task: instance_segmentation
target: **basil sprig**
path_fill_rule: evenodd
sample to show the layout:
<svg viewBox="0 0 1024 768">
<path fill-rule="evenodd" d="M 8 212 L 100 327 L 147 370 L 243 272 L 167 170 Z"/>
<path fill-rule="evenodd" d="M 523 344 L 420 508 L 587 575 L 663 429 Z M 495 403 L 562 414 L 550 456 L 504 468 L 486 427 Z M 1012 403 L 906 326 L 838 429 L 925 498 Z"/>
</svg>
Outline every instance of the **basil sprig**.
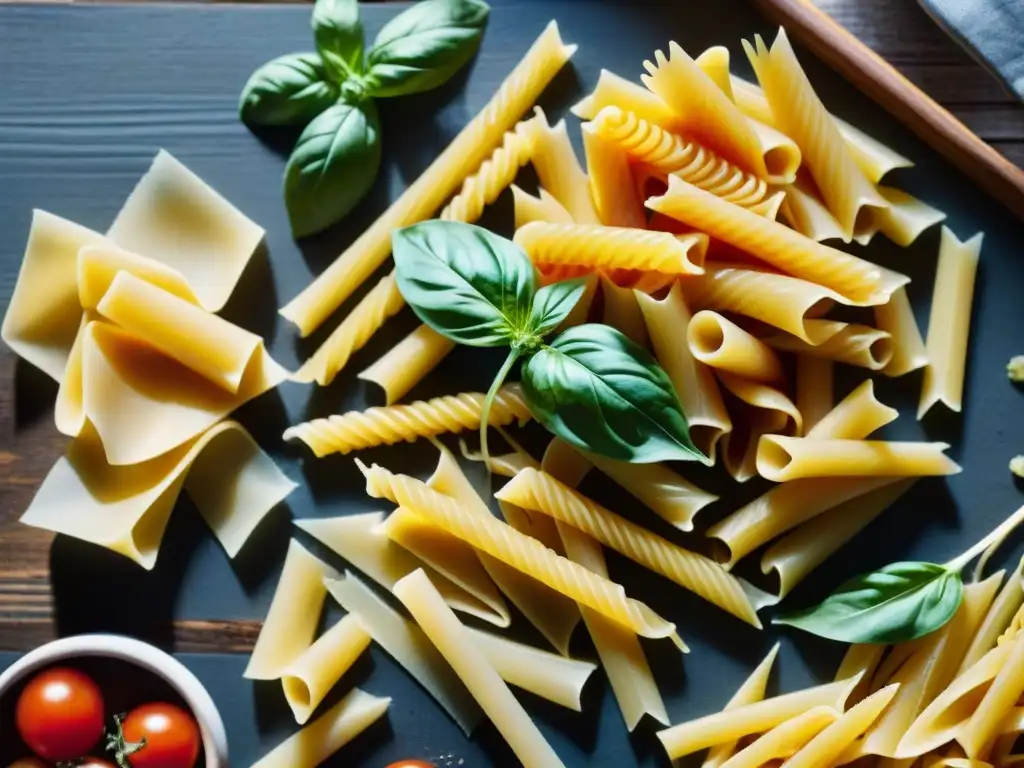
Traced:
<svg viewBox="0 0 1024 768">
<path fill-rule="evenodd" d="M 288 126 L 303 128 L 285 170 L 284 196 L 294 236 L 301 237 L 319 232 L 347 215 L 371 187 L 380 167 L 381 131 L 373 99 L 421 92 L 440 86 L 471 58 L 481 42 L 490 7 L 482 0 L 425 0 L 405 10 L 384 26 L 367 52 L 357 0 L 316 0 L 311 21 L 316 53 L 296 53 L 276 58 L 254 71 L 242 91 L 239 108 L 241 119 L 251 126 Z"/>
<path fill-rule="evenodd" d="M 692 444 L 685 415 L 670 379 L 648 352 L 608 325 L 588 324 L 570 329 L 548 345 L 543 340 L 562 323 L 585 292 L 583 279 L 565 281 L 537 289 L 536 271 L 528 256 L 519 246 L 484 229 L 466 224 L 436 220 L 393 231 L 392 242 L 398 288 L 414 311 L 429 327 L 458 343 L 483 347 L 509 346 L 510 350 L 485 399 L 481 424 L 482 452 L 487 456 L 487 418 L 493 398 L 516 361 L 525 357 L 522 373 L 523 396 L 534 417 L 556 435 L 579 448 L 614 459 L 640 463 L 668 460 L 707 460 Z"/>
</svg>

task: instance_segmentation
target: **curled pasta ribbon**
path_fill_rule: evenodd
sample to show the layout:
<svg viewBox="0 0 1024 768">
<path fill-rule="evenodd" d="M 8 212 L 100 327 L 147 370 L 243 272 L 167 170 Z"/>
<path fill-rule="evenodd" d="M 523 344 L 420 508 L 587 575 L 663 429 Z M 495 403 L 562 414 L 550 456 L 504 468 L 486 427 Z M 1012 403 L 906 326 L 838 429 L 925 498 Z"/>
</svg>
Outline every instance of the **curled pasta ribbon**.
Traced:
<svg viewBox="0 0 1024 768">
<path fill-rule="evenodd" d="M 600 138 L 616 144 L 636 159 L 666 174 L 675 174 L 690 183 L 726 200 L 750 209 L 774 195 L 767 183 L 753 174 L 744 171 L 696 142 L 688 141 L 632 113 L 610 105 L 601 110 L 592 122 Z"/>
<path fill-rule="evenodd" d="M 307 444 L 318 458 L 335 452 L 345 454 L 351 451 L 423 438 L 479 428 L 485 395 L 481 393 L 462 393 L 403 405 L 370 408 L 364 411 L 355 411 L 314 420 L 291 427 L 284 432 L 284 440 L 297 439 Z M 533 418 L 518 386 L 507 386 L 499 390 L 492 404 L 488 419 L 490 425 L 503 426 L 517 420 L 520 425 Z"/>
<path fill-rule="evenodd" d="M 672 274 L 703 274 L 708 238 L 700 233 L 680 235 L 629 228 L 540 222 L 530 222 L 516 231 L 513 241 L 524 249 L 534 262 L 562 266 L 583 266 L 613 269 L 634 269 Z"/>
<path fill-rule="evenodd" d="M 369 467 L 355 460 L 367 481 L 367 493 L 374 498 L 385 498 L 423 517 L 454 536 L 601 614 L 642 636 L 652 638 L 670 638 L 681 650 L 686 648 L 676 633 L 674 625 L 659 616 L 643 603 L 628 597 L 621 586 L 556 553 L 534 538 L 489 515 L 481 515 L 459 503 L 453 498 L 435 491 L 417 479 L 393 473 L 376 465 Z"/>
</svg>

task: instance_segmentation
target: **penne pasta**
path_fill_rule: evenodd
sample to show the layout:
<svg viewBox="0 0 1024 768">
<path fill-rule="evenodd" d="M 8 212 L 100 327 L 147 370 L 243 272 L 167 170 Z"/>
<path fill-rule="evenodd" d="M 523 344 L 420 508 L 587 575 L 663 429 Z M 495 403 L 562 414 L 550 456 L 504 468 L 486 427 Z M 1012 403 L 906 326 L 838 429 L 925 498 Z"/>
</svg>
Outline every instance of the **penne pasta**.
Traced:
<svg viewBox="0 0 1024 768">
<path fill-rule="evenodd" d="M 784 220 L 794 229 L 812 240 L 819 242 L 831 239 L 844 239 L 844 231 L 837 219 L 820 199 L 817 193 L 804 187 L 798 179 L 796 183 L 785 188 L 785 197 L 780 208 L 780 212 Z"/>
<path fill-rule="evenodd" d="M 590 191 L 601 223 L 610 226 L 646 229 L 646 219 L 643 201 L 635 188 L 628 154 L 619 144 L 608 140 L 598 132 L 593 124 L 588 123 L 581 126 L 587 169 L 590 181 Z M 517 214 L 516 229 L 521 225 Z"/>
<path fill-rule="evenodd" d="M 896 244 L 902 247 L 908 247 L 926 230 L 946 220 L 946 214 L 926 204 L 903 191 L 892 187 L 880 186 L 876 190 L 889 204 L 887 208 L 878 210 L 875 214 L 875 221 L 880 231 Z"/>
<path fill-rule="evenodd" d="M 759 382 L 751 382 L 724 372 L 718 372 L 718 379 L 725 389 L 738 401 L 731 407 L 732 415 L 736 417 L 736 427 L 722 438 L 722 455 L 725 468 L 737 482 L 746 482 L 757 475 L 756 462 L 757 449 L 761 436 L 768 434 L 792 434 L 801 432 L 802 417 L 794 404 L 779 390 Z"/>
<path fill-rule="evenodd" d="M 860 682 L 847 699 L 847 704 L 853 704 L 863 699 L 873 687 L 872 678 L 889 646 L 882 644 L 851 644 L 848 648 L 835 675 L 834 680 L 842 680 L 856 675 L 860 675 Z"/>
<path fill-rule="evenodd" d="M 674 124 L 675 114 L 661 98 L 641 85 L 628 80 L 606 69 L 602 69 L 593 92 L 573 107 L 571 111 L 582 120 L 592 121 L 601 110 L 609 106 L 616 106 L 641 118 L 667 129 Z"/>
<path fill-rule="evenodd" d="M 779 431 L 800 434 L 803 430 L 802 415 L 795 405 L 782 391 L 764 383 L 745 379 L 731 373 L 719 371 L 718 378 L 724 387 L 734 396 L 751 407 L 780 414 L 780 424 Z"/>
<path fill-rule="evenodd" d="M 852 707 L 837 720 L 822 730 L 787 762 L 790 768 L 813 768 L 824 765 L 832 765 L 877 719 L 890 703 L 901 686 L 893 684 L 874 693 Z"/>
<path fill-rule="evenodd" d="M 822 731 L 839 719 L 841 713 L 828 706 L 816 706 L 779 724 L 741 750 L 724 764 L 725 768 L 759 768 L 773 760 L 783 758 L 790 758 L 797 753 Z"/>
<path fill-rule="evenodd" d="M 893 293 L 888 303 L 875 307 L 874 311 L 877 327 L 891 336 L 892 356 L 883 370 L 886 375 L 896 377 L 927 366 L 929 362 L 925 346 L 905 289 L 901 288 Z"/>
<path fill-rule="evenodd" d="M 718 370 L 752 381 L 768 383 L 781 381 L 784 377 L 781 361 L 773 350 L 758 339 L 717 312 L 705 310 L 697 313 L 691 318 L 687 331 L 687 340 L 691 354 L 699 361 Z"/>
<path fill-rule="evenodd" d="M 979 233 L 966 242 L 960 242 L 948 228 L 943 227 L 926 346 L 929 364 L 926 369 L 918 411 L 919 421 L 936 403 L 941 402 L 954 412 L 961 412 L 969 331 L 975 283 L 983 235 Z"/>
<path fill-rule="evenodd" d="M 969 758 L 982 759 L 985 755 L 984 750 L 999 733 L 1007 715 L 1011 713 L 1018 700 L 1024 692 L 1024 636 L 1018 635 L 1016 639 L 1006 644 L 1011 648 L 1009 653 L 985 694 L 968 719 L 958 730 L 955 739 L 963 748 Z"/>
<path fill-rule="evenodd" d="M 535 107 L 536 117 L 531 122 L 533 149 L 531 160 L 541 184 L 568 212 L 577 224 L 599 225 L 600 219 L 591 197 L 589 179 L 581 166 L 570 141 L 565 120 L 560 121 L 553 127 L 549 125 L 542 109 Z"/>
<path fill-rule="evenodd" d="M 819 345 L 813 345 L 791 335 L 775 334 L 766 337 L 762 340 L 773 348 L 802 355 L 820 357 L 876 371 L 884 369 L 891 361 L 894 353 L 892 337 L 885 331 L 858 324 L 821 320 L 807 320 L 807 324 L 819 327 L 811 331 L 812 335 L 829 337 Z"/>
<path fill-rule="evenodd" d="M 878 401 L 875 395 L 873 382 L 869 379 L 863 382 L 818 422 L 814 427 L 807 431 L 806 437 L 816 439 L 841 439 L 862 440 L 884 426 L 895 421 L 899 414 L 896 410 Z"/>
<path fill-rule="evenodd" d="M 938 476 L 960 473 L 961 468 L 944 454 L 948 443 L 896 442 L 801 438 L 765 435 L 758 446 L 757 467 L 762 477 L 777 482 L 816 477 L 867 476 L 903 477 Z"/>
<path fill-rule="evenodd" d="M 642 311 L 641 310 L 634 289 L 620 286 L 604 274 L 599 277 L 602 297 L 602 322 L 619 330 L 631 340 L 646 348 L 650 346 L 650 340 Z"/>
<path fill-rule="evenodd" d="M 424 323 L 413 331 L 367 368 L 358 374 L 358 378 L 378 385 L 385 392 L 385 405 L 392 405 L 400 400 L 442 361 L 457 346 L 454 342 L 438 333 Z"/>
<path fill-rule="evenodd" d="M 539 191 L 539 196 L 533 196 L 512 183 L 511 187 L 514 203 L 514 225 L 517 229 L 532 221 L 538 221 L 552 223 L 573 224 L 573 219 L 570 213 L 552 195 L 542 188 Z"/>
<path fill-rule="evenodd" d="M 957 676 L 962 674 L 994 647 L 1001 634 L 1005 631 L 1024 602 L 1024 581 L 1021 576 L 1024 569 L 1024 559 L 1023 557 L 998 594 L 973 637 L 957 672 Z"/>
<path fill-rule="evenodd" d="M 804 355 L 798 355 L 796 359 L 796 405 L 802 416 L 805 432 L 812 429 L 832 410 L 834 403 L 834 363 L 830 359 Z"/>
</svg>

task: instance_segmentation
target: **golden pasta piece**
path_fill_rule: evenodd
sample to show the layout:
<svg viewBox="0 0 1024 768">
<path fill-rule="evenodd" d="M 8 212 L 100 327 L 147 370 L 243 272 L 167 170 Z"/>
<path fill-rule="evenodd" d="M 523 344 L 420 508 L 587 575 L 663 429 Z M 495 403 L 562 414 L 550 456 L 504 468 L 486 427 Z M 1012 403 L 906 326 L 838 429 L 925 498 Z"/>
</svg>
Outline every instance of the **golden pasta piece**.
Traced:
<svg viewBox="0 0 1024 768">
<path fill-rule="evenodd" d="M 815 282 L 840 294 L 848 303 L 860 306 L 886 303 L 893 291 L 909 282 L 909 278 L 841 251 L 816 242 L 785 226 L 721 199 L 684 181 L 676 176 L 669 176 L 669 189 L 663 196 L 648 198 L 647 206 L 752 255 L 792 276 Z"/>
<path fill-rule="evenodd" d="M 815 768 L 822 765 L 832 765 L 877 719 L 890 703 L 901 686 L 893 684 L 874 693 L 852 707 L 837 720 L 819 733 L 786 763 L 793 768 Z"/>
<path fill-rule="evenodd" d="M 878 401 L 874 393 L 874 384 L 869 378 L 856 388 L 817 423 L 814 427 L 807 431 L 806 437 L 817 439 L 839 439 L 862 440 L 887 424 L 892 423 L 898 416 L 898 411 Z"/>
<path fill-rule="evenodd" d="M 582 120 L 592 121 L 602 109 L 611 106 L 616 106 L 648 121 L 667 129 L 675 124 L 676 118 L 671 108 L 658 96 L 639 84 L 628 80 L 606 69 L 601 69 L 596 87 L 593 92 L 572 108 L 572 112 Z"/>
<path fill-rule="evenodd" d="M 538 221 L 551 223 L 572 224 L 573 219 L 570 213 L 552 196 L 543 188 L 539 190 L 539 197 L 532 196 L 513 184 L 511 188 L 513 193 L 515 222 L 514 227 L 518 229 L 528 223 Z"/>
<path fill-rule="evenodd" d="M 718 375 L 719 380 L 730 393 L 751 407 L 776 412 L 784 416 L 781 420 L 783 425 L 780 429 L 791 430 L 799 434 L 803 429 L 802 416 L 793 402 L 780 390 L 760 382 L 748 380 L 731 373 L 720 371 Z"/>
<path fill-rule="evenodd" d="M 755 39 L 754 47 L 744 40 L 744 47 L 770 106 L 775 126 L 794 139 L 800 148 L 804 164 L 813 177 L 829 210 L 837 217 L 847 241 L 853 237 L 859 217 L 870 216 L 873 209 L 885 209 L 889 204 L 875 189 L 850 154 L 832 118 L 819 99 L 796 58 L 785 31 L 781 28 L 770 52 L 759 35 Z"/>
<path fill-rule="evenodd" d="M 713 46 L 706 49 L 695 59 L 695 63 L 715 84 L 727 97 L 731 101 L 735 102 L 730 77 L 730 54 L 728 48 L 721 46 Z"/>
<path fill-rule="evenodd" d="M 963 657 L 956 675 L 961 675 L 997 644 L 998 639 L 1010 625 L 1024 601 L 1024 581 L 1021 576 L 1024 571 L 1024 558 L 1022 558 L 1003 586 L 971 640 L 970 645 Z"/>
<path fill-rule="evenodd" d="M 601 136 L 592 123 L 582 125 L 582 132 L 587 171 L 589 175 L 591 194 L 601 223 L 610 226 L 644 229 L 647 224 L 643 201 L 634 183 L 629 154 L 620 145 Z M 521 226 L 517 217 L 516 227 Z"/>
<path fill-rule="evenodd" d="M 540 107 L 535 107 L 536 117 L 529 122 L 534 145 L 531 160 L 542 187 L 564 206 L 577 224 L 600 224 L 600 219 L 591 196 L 589 179 L 581 166 L 570 141 L 566 124 L 564 119 L 554 126 L 549 125 Z"/>
<path fill-rule="evenodd" d="M 970 322 L 974 295 L 975 282 L 983 237 L 983 233 L 979 233 L 966 242 L 960 242 L 948 228 L 943 227 L 926 346 L 929 364 L 925 370 L 923 386 L 918 411 L 919 421 L 936 403 L 941 402 L 956 413 L 961 411 Z"/>
<path fill-rule="evenodd" d="M 734 412 L 736 427 L 722 438 L 722 455 L 725 468 L 736 481 L 745 482 L 757 475 L 756 459 L 760 438 L 767 434 L 799 434 L 802 429 L 802 416 L 794 404 L 779 390 L 763 383 L 749 381 L 719 370 L 718 379 L 724 388 L 740 401 Z"/>
<path fill-rule="evenodd" d="M 817 193 L 804 187 L 799 181 L 785 188 L 785 197 L 779 210 L 783 218 L 792 228 L 811 239 L 819 242 L 830 239 L 844 239 L 844 231 L 838 220 L 820 199 Z"/>
<path fill-rule="evenodd" d="M 294 426 L 286 430 L 283 437 L 287 440 L 297 439 L 306 443 L 318 458 L 333 453 L 345 453 L 370 447 L 401 442 L 413 442 L 418 439 L 479 428 L 485 395 L 481 393 L 463 393 L 410 404 L 372 408 L 319 419 Z M 489 417 L 489 425 L 502 426 L 518 421 L 521 425 L 532 418 L 517 386 L 509 385 L 500 389 L 494 400 Z"/>
<path fill-rule="evenodd" d="M 928 354 L 905 289 L 901 288 L 892 294 L 889 302 L 874 308 L 876 323 L 880 329 L 890 334 L 893 355 L 883 370 L 886 375 L 895 377 L 900 376 L 928 365 Z"/>
<path fill-rule="evenodd" d="M 810 430 L 815 426 L 832 410 L 834 403 L 834 362 L 829 359 L 803 355 L 798 355 L 796 359 L 796 405 L 802 416 L 805 432 Z"/>
<path fill-rule="evenodd" d="M 637 229 L 578 224 L 571 225 L 537 222 L 531 222 L 517 230 L 514 239 L 536 263 L 615 269 L 632 269 L 658 271 L 668 274 L 702 274 L 708 239 L 702 234 L 681 235 Z"/>
<path fill-rule="evenodd" d="M 682 648 L 673 624 L 664 620 L 644 605 L 627 597 L 621 587 L 558 555 L 533 538 L 492 517 L 485 517 L 464 509 L 452 499 L 429 488 L 422 482 L 406 476 L 396 475 L 378 466 L 368 467 L 357 461 L 367 480 L 367 493 L 376 498 L 384 497 L 418 514 L 460 539 L 548 585 L 579 603 L 586 605 L 646 637 L 658 638 L 669 637 Z"/>
<path fill-rule="evenodd" d="M 566 45 L 561 40 L 557 24 L 552 21 L 500 86 L 486 106 L 474 117 L 419 177 L 351 246 L 306 289 L 279 311 L 283 316 L 297 325 L 303 337 L 309 335 L 371 275 L 384 263 L 390 253 L 392 230 L 428 219 L 490 155 L 502 142 L 506 131 L 511 129 L 576 50 L 576 46 Z"/>
<path fill-rule="evenodd" d="M 825 320 L 807 320 L 806 324 L 819 326 L 820 331 L 812 330 L 812 335 L 829 337 L 819 345 L 812 345 L 792 335 L 774 334 L 763 339 L 769 346 L 801 355 L 820 357 L 876 371 L 884 369 L 892 360 L 894 349 L 891 335 L 886 331 L 852 323 L 843 323 Z"/>
<path fill-rule="evenodd" d="M 1024 637 L 1019 635 L 1009 644 L 1010 652 L 985 694 L 969 718 L 958 731 L 955 738 L 963 748 L 969 758 L 983 758 L 986 746 L 997 736 L 1006 717 L 1011 711 L 1024 691 Z"/>
<path fill-rule="evenodd" d="M 413 331 L 367 368 L 358 374 L 358 378 L 375 383 L 384 390 L 386 405 L 392 405 L 401 399 L 446 357 L 457 346 L 454 342 L 438 333 L 424 323 Z"/>
<path fill-rule="evenodd" d="M 602 297 L 602 313 L 601 322 L 617 329 L 631 340 L 643 347 L 649 347 L 650 341 L 644 317 L 633 289 L 618 285 L 606 275 L 602 273 L 599 278 Z"/>
<path fill-rule="evenodd" d="M 801 438 L 766 435 L 761 440 L 758 448 L 757 467 L 761 476 L 778 483 L 802 478 L 856 476 L 894 477 L 907 476 L 942 476 L 960 473 L 961 468 L 943 453 L 950 445 L 943 443 L 897 442 Z"/>
<path fill-rule="evenodd" d="M 578 493 L 544 472 L 528 468 L 523 470 L 497 493 L 496 497 L 526 509 L 542 512 L 580 530 L 645 567 L 657 572 L 750 624 L 761 627 L 754 608 L 741 582 L 708 558 L 679 547 L 610 511 Z"/>
<path fill-rule="evenodd" d="M 889 646 L 882 644 L 851 644 L 847 650 L 834 677 L 836 681 L 846 679 L 856 675 L 860 676 L 860 682 L 847 699 L 848 705 L 858 702 L 866 696 L 872 687 L 872 678 Z"/>
<path fill-rule="evenodd" d="M 781 362 L 773 350 L 755 337 L 717 312 L 705 310 L 697 313 L 692 317 L 687 330 L 687 340 L 691 352 L 697 360 L 716 369 L 753 381 L 766 382 L 778 382 L 784 378 Z"/>
<path fill-rule="evenodd" d="M 903 191 L 892 187 L 880 186 L 876 190 L 890 204 L 887 208 L 876 211 L 874 217 L 879 230 L 897 245 L 908 247 L 926 230 L 946 220 L 946 214 L 926 204 Z"/>
<path fill-rule="evenodd" d="M 723 765 L 727 768 L 759 768 L 774 759 L 789 758 L 798 752 L 823 730 L 837 721 L 840 716 L 839 712 L 828 706 L 816 706 L 776 726 L 736 754 Z"/>
<path fill-rule="evenodd" d="M 95 310 L 119 273 L 126 272 L 148 283 L 188 302 L 209 309 L 201 303 L 184 276 L 179 271 L 150 258 L 126 251 L 109 244 L 97 245 L 84 245 L 78 250 L 77 269 L 78 298 L 83 310 Z"/>
</svg>

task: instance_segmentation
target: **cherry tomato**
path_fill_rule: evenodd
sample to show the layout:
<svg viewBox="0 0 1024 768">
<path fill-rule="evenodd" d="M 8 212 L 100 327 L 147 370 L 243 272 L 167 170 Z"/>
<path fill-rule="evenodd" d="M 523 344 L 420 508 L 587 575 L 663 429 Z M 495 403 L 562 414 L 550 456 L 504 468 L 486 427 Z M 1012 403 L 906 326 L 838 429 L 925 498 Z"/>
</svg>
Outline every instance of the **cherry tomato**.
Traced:
<svg viewBox="0 0 1024 768">
<path fill-rule="evenodd" d="M 410 759 L 406 760 L 402 760 L 391 764 L 386 768 L 437 768 L 434 764 L 426 761 L 414 759 Z"/>
<path fill-rule="evenodd" d="M 192 768 L 197 761 L 200 749 L 200 736 L 197 724 L 189 713 L 177 706 L 167 703 L 151 703 L 136 708 L 119 724 L 121 729 L 119 750 L 127 759 L 132 768 Z"/>
<path fill-rule="evenodd" d="M 35 757 L 28 757 L 19 759 L 9 765 L 8 768 L 49 768 L 48 764 L 39 758 Z"/>
<path fill-rule="evenodd" d="M 19 697 L 16 708 L 16 725 L 23 741 L 38 755 L 52 762 L 71 761 L 84 755 L 99 741 L 104 731 L 104 707 L 101 693 L 97 685 L 85 674 L 75 669 L 56 667 L 41 672 L 28 683 Z"/>
</svg>

